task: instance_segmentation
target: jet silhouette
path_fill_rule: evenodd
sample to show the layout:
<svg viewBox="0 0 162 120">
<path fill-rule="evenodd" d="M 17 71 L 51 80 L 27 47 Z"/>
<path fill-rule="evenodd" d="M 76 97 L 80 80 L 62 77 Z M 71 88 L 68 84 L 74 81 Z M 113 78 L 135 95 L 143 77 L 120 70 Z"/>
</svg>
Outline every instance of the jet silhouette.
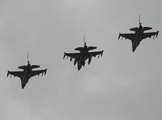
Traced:
<svg viewBox="0 0 162 120">
<path fill-rule="evenodd" d="M 28 64 L 26 65 L 20 66 L 17 68 L 22 69 L 24 70 L 22 71 L 8 71 L 7 76 L 8 78 L 9 74 L 14 76 L 15 78 L 15 76 L 20 78 L 21 80 L 21 84 L 22 90 L 24 88 L 30 78 L 36 75 L 42 74 L 43 77 L 43 73 L 45 76 L 46 74 L 47 69 L 41 70 L 37 70 L 33 71 L 32 69 L 34 69 L 40 67 L 39 65 L 30 65 L 30 63 L 27 59 Z"/>
<path fill-rule="evenodd" d="M 132 51 L 134 52 L 142 40 L 149 37 L 151 38 L 153 35 L 153 40 L 156 35 L 157 38 L 159 31 L 155 32 L 152 32 L 144 33 L 144 31 L 152 29 L 151 27 L 143 27 L 141 24 L 140 19 L 140 15 L 139 18 L 139 27 L 131 28 L 130 30 L 135 32 L 136 33 L 131 33 L 125 34 L 119 33 L 118 39 L 121 37 L 119 36 L 125 37 L 123 38 L 128 39 L 132 41 Z"/>
<path fill-rule="evenodd" d="M 96 57 L 97 54 L 99 58 L 99 54 L 100 55 L 102 56 L 103 52 L 103 49 L 102 51 L 90 52 L 89 51 L 97 48 L 98 47 L 91 46 L 87 47 L 85 40 L 85 34 L 84 37 L 84 47 L 78 47 L 74 49 L 81 52 L 79 53 L 66 53 L 65 51 L 63 59 L 64 58 L 66 57 L 64 56 L 70 57 L 70 61 L 72 61 L 73 58 L 74 60 L 74 66 L 77 62 L 78 70 L 80 70 L 82 66 L 85 66 L 85 62 L 88 58 L 88 64 L 92 63 L 91 62 L 92 57 Z"/>
</svg>

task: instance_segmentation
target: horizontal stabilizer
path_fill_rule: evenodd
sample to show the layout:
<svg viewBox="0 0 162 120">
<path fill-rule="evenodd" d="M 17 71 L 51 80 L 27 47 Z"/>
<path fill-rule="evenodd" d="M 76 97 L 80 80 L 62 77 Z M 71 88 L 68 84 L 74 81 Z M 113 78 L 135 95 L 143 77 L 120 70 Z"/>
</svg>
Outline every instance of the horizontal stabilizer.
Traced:
<svg viewBox="0 0 162 120">
<path fill-rule="evenodd" d="M 79 47 L 77 48 L 74 49 L 80 51 L 84 48 L 81 47 Z"/>
<path fill-rule="evenodd" d="M 97 48 L 98 47 L 91 46 L 87 48 L 89 49 L 87 50 L 92 50 Z"/>
<path fill-rule="evenodd" d="M 129 29 L 132 31 L 137 31 L 139 29 L 136 27 Z"/>
<path fill-rule="evenodd" d="M 27 67 L 24 65 L 22 66 L 17 67 L 20 69 L 25 69 Z"/>
<path fill-rule="evenodd" d="M 32 67 L 31 65 L 32 69 L 40 67 L 39 65 L 32 65 Z"/>
<path fill-rule="evenodd" d="M 152 29 L 152 27 L 144 27 L 143 29 L 144 31 Z"/>
</svg>

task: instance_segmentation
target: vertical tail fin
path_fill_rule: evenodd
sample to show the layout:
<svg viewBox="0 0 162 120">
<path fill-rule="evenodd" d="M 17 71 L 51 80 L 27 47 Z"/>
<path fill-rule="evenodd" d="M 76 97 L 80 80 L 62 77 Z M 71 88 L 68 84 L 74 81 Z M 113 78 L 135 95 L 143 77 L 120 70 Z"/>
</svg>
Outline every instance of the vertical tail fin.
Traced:
<svg viewBox="0 0 162 120">
<path fill-rule="evenodd" d="M 140 18 L 140 14 L 139 17 L 139 28 L 141 25 Z"/>
<path fill-rule="evenodd" d="M 84 42 L 84 46 L 86 44 L 85 39 L 85 33 L 83 37 Z"/>
<path fill-rule="evenodd" d="M 27 64 L 29 64 L 29 60 L 28 53 L 27 54 Z"/>
</svg>

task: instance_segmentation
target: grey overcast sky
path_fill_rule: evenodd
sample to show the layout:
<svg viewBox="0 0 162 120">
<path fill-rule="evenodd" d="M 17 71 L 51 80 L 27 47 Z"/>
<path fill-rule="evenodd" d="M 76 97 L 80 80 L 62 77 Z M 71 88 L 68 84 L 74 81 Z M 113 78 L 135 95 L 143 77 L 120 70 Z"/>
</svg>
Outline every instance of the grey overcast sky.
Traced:
<svg viewBox="0 0 162 120">
<path fill-rule="evenodd" d="M 1 57 L 0 78 L 0 119 L 3 120 L 161 120 L 162 118 L 162 67 L 162 38 L 161 34 L 162 30 L 162 0 L 83 0 L 13 0 L 0 0 L 0 53 Z M 104 50 L 103 56 L 99 58 L 93 58 L 91 64 L 87 65 L 79 71 L 77 69 L 69 59 L 63 59 L 64 52 L 74 52 L 75 47 L 83 46 L 83 34 L 85 34 L 87 45 L 97 46 L 97 50 Z M 133 54 L 132 50 L 132 43 L 128 40 L 117 40 L 119 32 L 126 33 L 131 33 L 130 28 L 139 26 L 138 19 L 139 14 L 141 17 L 142 26 L 152 27 L 153 32 L 160 31 L 157 39 L 144 39 Z M 29 53 L 29 59 L 31 64 L 41 65 L 40 69 L 48 68 L 47 75 L 42 77 L 38 76 L 32 77 L 22 91 L 20 79 L 16 77 L 6 78 L 7 70 L 18 70 L 18 66 L 27 64 L 27 53 Z"/>
</svg>

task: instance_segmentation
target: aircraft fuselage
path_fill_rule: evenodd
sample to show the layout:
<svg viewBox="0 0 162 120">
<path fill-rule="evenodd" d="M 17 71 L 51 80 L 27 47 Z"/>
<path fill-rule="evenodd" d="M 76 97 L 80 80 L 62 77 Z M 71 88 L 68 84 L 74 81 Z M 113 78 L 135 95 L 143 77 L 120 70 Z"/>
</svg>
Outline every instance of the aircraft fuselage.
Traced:
<svg viewBox="0 0 162 120">
<path fill-rule="evenodd" d="M 85 64 L 86 58 L 87 60 L 88 50 L 87 49 L 83 49 L 80 53 L 80 54 L 77 58 L 78 70 L 80 70 L 82 66 L 86 65 Z"/>
<path fill-rule="evenodd" d="M 139 28 L 135 33 L 136 36 L 133 42 L 132 43 L 132 47 L 133 53 L 137 47 L 140 43 L 142 39 L 142 35 L 144 31 L 142 27 L 143 26 L 139 27 Z"/>
<path fill-rule="evenodd" d="M 21 82 L 22 90 L 24 88 L 30 78 L 30 73 L 32 70 L 32 69 L 29 64 L 26 68 L 25 70 L 24 68 L 24 74 L 22 78 L 21 77 Z"/>
</svg>

